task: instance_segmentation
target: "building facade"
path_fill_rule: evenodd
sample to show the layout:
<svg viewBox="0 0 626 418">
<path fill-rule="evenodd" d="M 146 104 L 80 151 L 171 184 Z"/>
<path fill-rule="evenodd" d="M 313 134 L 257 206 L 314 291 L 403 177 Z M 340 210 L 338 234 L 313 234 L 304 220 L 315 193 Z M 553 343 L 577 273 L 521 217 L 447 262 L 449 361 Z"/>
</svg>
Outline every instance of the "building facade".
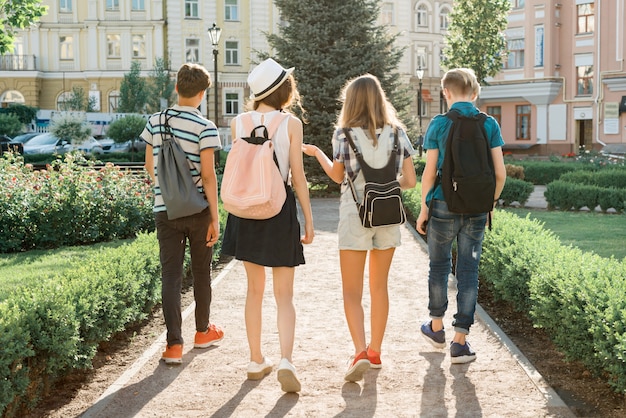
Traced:
<svg viewBox="0 0 626 418">
<path fill-rule="evenodd" d="M 249 92 L 246 81 L 247 75 L 258 58 L 257 52 L 270 52 L 264 33 L 275 33 L 283 23 L 273 0 L 45 0 L 49 12 L 41 21 L 18 35 L 13 53 L 0 57 L 0 105 L 18 102 L 44 109 L 58 109 L 74 87 L 80 87 L 92 98 L 101 112 L 116 112 L 121 81 L 135 60 L 140 62 L 144 77 L 148 76 L 157 58 L 167 58 L 172 77 L 183 62 L 199 62 L 209 70 L 215 83 L 200 110 L 222 128 L 228 127 L 231 119 L 242 110 Z M 624 68 L 626 6 L 623 0 L 512 0 L 506 35 L 509 53 L 501 71 L 484 86 L 479 100 L 480 108 L 495 117 L 501 124 L 506 151 L 518 154 L 564 154 L 584 149 L 599 149 L 608 144 L 626 145 L 626 72 Z M 406 48 L 398 69 L 406 85 L 414 92 L 415 126 L 423 133 L 433 116 L 447 109 L 439 88 L 443 71 L 440 61 L 453 5 L 453 0 L 382 0 L 379 22 L 397 36 L 397 46 Z M 215 52 L 207 32 L 214 24 L 222 30 Z"/>
<path fill-rule="evenodd" d="M 578 153 L 580 149 L 599 150 L 606 145 L 626 144 L 626 74 L 624 66 L 625 42 L 625 2 L 621 0 L 578 0 L 566 1 L 511 0 L 512 4 L 506 36 L 509 52 L 503 70 L 483 89 L 480 100 L 481 108 L 500 120 L 506 149 L 514 153 L 538 154 L 542 155 Z"/>
</svg>

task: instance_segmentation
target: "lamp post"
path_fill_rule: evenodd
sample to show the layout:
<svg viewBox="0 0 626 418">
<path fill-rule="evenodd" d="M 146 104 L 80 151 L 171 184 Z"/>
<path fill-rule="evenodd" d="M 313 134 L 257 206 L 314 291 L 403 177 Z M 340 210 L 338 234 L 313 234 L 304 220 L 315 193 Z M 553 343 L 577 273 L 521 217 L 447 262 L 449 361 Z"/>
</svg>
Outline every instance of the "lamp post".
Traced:
<svg viewBox="0 0 626 418">
<path fill-rule="evenodd" d="M 419 82 L 418 97 L 417 106 L 419 122 L 419 126 L 418 149 L 418 154 L 421 158 L 423 147 L 423 141 L 422 118 L 422 79 L 425 71 L 421 68 L 421 63 L 416 71 Z"/>
<path fill-rule="evenodd" d="M 219 41 L 221 34 L 221 28 L 217 27 L 214 22 L 212 27 L 208 29 L 208 33 L 213 47 L 214 65 L 214 114 L 215 112 L 214 121 L 215 125 L 218 126 L 218 97 L 217 70 L 218 48 Z M 208 108 L 207 110 L 207 117 L 208 115 Z"/>
</svg>

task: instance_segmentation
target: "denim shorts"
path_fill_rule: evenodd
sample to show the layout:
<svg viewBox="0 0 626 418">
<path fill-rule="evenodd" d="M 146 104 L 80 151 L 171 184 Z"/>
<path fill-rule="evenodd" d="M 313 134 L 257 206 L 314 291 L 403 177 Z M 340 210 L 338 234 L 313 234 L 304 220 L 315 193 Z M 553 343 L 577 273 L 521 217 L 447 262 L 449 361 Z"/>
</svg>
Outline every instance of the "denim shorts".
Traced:
<svg viewBox="0 0 626 418">
<path fill-rule="evenodd" d="M 400 246 L 401 240 L 400 226 L 396 225 L 387 227 L 367 228 L 363 227 L 357 211 L 355 202 L 349 191 L 342 196 L 339 210 L 340 216 L 338 228 L 338 245 L 340 250 L 354 250 L 365 251 L 374 249 L 383 250 Z"/>
</svg>

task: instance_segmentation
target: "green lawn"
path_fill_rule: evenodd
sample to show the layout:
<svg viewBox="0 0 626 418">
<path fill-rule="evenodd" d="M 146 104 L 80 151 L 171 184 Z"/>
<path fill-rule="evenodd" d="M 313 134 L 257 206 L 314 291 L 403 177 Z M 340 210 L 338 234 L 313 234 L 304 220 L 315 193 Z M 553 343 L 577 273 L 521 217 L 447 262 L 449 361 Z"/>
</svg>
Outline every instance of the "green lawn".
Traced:
<svg viewBox="0 0 626 418">
<path fill-rule="evenodd" d="M 35 250 L 22 253 L 0 254 L 0 301 L 4 299 L 9 291 L 14 287 L 26 285 L 28 286 L 35 285 L 42 280 L 48 278 L 61 274 L 75 262 L 79 262 L 83 258 L 92 253 L 100 251 L 103 247 L 117 247 L 126 241 L 116 241 L 88 246 L 83 246 L 69 247 L 51 250 Z"/>
<path fill-rule="evenodd" d="M 508 208 L 504 209 L 524 218 L 527 214 L 543 223 L 545 228 L 554 232 L 560 239 L 563 244 L 575 246 L 586 252 L 594 252 L 599 255 L 607 258 L 613 256 L 621 261 L 626 255 L 626 215 L 606 214 L 591 212 L 569 212 L 553 211 L 519 208 Z"/>
</svg>

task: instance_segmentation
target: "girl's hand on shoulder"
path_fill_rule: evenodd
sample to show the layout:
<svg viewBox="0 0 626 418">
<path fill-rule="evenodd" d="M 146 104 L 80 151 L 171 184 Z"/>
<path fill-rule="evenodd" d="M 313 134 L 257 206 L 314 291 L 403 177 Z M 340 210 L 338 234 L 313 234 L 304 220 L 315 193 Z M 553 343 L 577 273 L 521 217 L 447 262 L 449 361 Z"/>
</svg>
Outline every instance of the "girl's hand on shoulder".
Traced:
<svg viewBox="0 0 626 418">
<path fill-rule="evenodd" d="M 303 143 L 302 146 L 302 152 L 308 156 L 315 156 L 318 149 L 318 147 L 314 145 L 310 144 Z"/>
</svg>

